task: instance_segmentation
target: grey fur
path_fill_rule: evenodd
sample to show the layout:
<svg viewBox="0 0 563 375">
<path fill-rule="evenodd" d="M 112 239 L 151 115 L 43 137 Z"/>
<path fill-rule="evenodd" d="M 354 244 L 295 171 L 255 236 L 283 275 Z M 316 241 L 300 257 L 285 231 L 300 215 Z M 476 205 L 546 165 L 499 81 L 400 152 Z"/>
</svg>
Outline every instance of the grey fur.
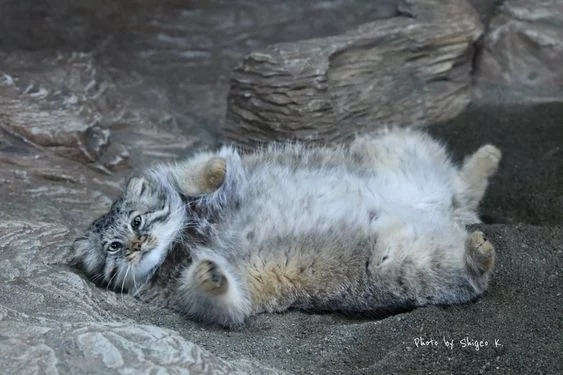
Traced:
<svg viewBox="0 0 563 375">
<path fill-rule="evenodd" d="M 156 257 L 154 267 L 138 272 L 132 265 L 133 282 L 121 281 L 121 286 L 142 299 L 174 308 L 197 320 L 229 326 L 241 323 L 250 315 L 263 312 L 278 312 L 293 307 L 309 310 L 369 313 L 434 304 L 462 303 L 477 297 L 486 290 L 494 262 L 494 248 L 480 232 L 466 233 L 465 226 L 479 221 L 476 210 L 487 186 L 488 179 L 497 169 L 501 154 L 494 146 L 484 145 L 459 168 L 452 164 L 443 146 L 420 131 L 394 130 L 375 136 L 359 138 L 349 147 L 312 148 L 297 144 L 271 146 L 261 151 L 241 157 L 235 150 L 226 147 L 215 153 L 201 153 L 181 163 L 147 170 L 148 179 L 159 193 L 151 195 L 155 205 L 183 200 L 181 226 L 168 245 L 167 259 Z M 96 221 L 77 243 L 77 255 L 89 276 L 94 278 L 104 256 L 99 239 L 111 237 L 132 218 L 122 219 L 128 205 L 144 205 L 139 186 L 131 183 L 107 215 Z M 104 273 L 103 281 L 119 292 L 119 286 Z"/>
</svg>

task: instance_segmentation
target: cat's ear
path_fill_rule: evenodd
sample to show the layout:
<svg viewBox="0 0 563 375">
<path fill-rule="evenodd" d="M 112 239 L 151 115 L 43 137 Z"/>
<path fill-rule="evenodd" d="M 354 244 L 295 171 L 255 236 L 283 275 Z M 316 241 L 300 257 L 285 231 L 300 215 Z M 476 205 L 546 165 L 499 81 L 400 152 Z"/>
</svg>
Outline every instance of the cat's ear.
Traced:
<svg viewBox="0 0 563 375">
<path fill-rule="evenodd" d="M 137 196 L 141 196 L 146 190 L 147 186 L 147 182 L 145 178 L 143 177 L 134 177 L 130 178 L 126 186 L 125 192 L 129 195 Z"/>
<path fill-rule="evenodd" d="M 88 237 L 85 235 L 80 237 L 76 238 L 72 244 L 73 256 L 73 262 L 77 264 L 81 263 L 83 257 L 90 251 L 91 246 L 91 242 Z"/>
</svg>

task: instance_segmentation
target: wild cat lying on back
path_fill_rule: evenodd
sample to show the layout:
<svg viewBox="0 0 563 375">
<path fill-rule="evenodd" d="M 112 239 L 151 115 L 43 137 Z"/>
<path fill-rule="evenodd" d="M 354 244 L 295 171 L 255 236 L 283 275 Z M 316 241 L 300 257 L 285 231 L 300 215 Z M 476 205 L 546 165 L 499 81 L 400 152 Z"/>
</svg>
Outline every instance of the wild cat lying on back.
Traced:
<svg viewBox="0 0 563 375">
<path fill-rule="evenodd" d="M 451 162 L 443 146 L 423 133 L 412 130 L 393 130 L 374 137 L 357 138 L 348 148 L 309 148 L 299 145 L 274 146 L 253 154 L 241 156 L 233 148 L 225 147 L 215 153 L 201 153 L 179 164 L 153 168 L 129 180 L 125 189 L 106 214 L 96 220 L 74 244 L 79 264 L 90 278 L 118 292 L 128 292 L 142 299 L 178 310 L 197 320 L 229 326 L 241 323 L 251 315 L 263 312 L 281 312 L 291 307 L 314 311 L 373 312 L 435 304 L 454 304 L 469 301 L 486 290 L 494 262 L 494 248 L 479 231 L 467 233 L 464 226 L 479 222 L 476 210 L 485 192 L 489 178 L 497 169 L 502 153 L 494 146 L 484 145 L 458 167 Z"/>
</svg>

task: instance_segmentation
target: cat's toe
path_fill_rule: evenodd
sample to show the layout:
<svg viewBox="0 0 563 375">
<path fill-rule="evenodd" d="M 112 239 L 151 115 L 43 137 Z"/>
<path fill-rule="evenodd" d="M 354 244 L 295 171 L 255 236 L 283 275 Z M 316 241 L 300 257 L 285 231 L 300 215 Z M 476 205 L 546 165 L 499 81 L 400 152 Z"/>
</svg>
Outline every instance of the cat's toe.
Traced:
<svg viewBox="0 0 563 375">
<path fill-rule="evenodd" d="M 226 171 L 226 159 L 219 157 L 212 157 L 207 161 L 205 169 L 205 189 L 209 191 L 214 191 L 218 189 L 223 183 L 225 179 Z"/>
<path fill-rule="evenodd" d="M 493 245 L 488 241 L 483 232 L 479 231 L 475 231 L 469 235 L 466 246 L 468 258 L 467 257 L 468 265 L 481 273 L 486 273 L 491 271 L 494 265 L 495 250 Z"/>
<path fill-rule="evenodd" d="M 206 292 L 212 293 L 217 295 L 225 293 L 227 289 L 227 280 L 225 276 L 221 271 L 217 265 L 213 262 L 209 260 L 205 260 L 198 264 L 195 275 L 198 282 L 201 288 Z"/>
</svg>

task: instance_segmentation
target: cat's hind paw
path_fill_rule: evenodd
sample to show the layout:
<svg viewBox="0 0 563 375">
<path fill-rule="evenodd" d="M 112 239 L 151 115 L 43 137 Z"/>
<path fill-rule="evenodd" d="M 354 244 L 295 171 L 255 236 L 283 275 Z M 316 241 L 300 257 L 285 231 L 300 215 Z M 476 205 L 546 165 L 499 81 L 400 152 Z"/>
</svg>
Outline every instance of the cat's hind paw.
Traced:
<svg viewBox="0 0 563 375">
<path fill-rule="evenodd" d="M 502 152 L 496 147 L 492 145 L 488 144 L 478 149 L 472 156 L 470 160 L 471 165 L 473 173 L 477 175 L 481 178 L 487 178 L 493 175 L 497 171 L 500 161 L 502 157 Z"/>
<path fill-rule="evenodd" d="M 469 234 L 466 244 L 466 252 L 467 256 L 466 260 L 469 267 L 480 275 L 486 274 L 492 271 L 494 266 L 495 252 L 494 246 L 488 241 L 483 232 L 479 231 L 476 231 Z"/>
<path fill-rule="evenodd" d="M 208 260 L 204 260 L 198 264 L 195 273 L 195 278 L 199 284 L 202 290 L 208 293 L 219 295 L 225 293 L 227 290 L 228 285 L 228 281 L 226 277 L 222 272 L 217 264 L 212 261 Z"/>
</svg>

